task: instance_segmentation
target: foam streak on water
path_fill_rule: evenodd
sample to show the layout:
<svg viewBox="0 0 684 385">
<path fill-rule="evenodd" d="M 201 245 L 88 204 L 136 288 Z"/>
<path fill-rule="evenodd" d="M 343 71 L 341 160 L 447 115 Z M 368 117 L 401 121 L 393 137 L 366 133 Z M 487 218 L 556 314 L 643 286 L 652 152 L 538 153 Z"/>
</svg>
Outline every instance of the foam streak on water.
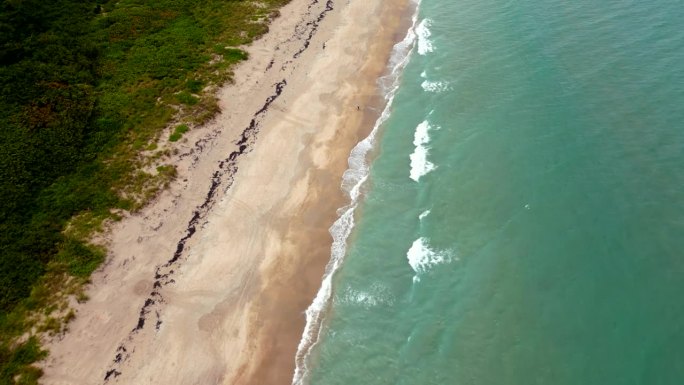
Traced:
<svg viewBox="0 0 684 385">
<path fill-rule="evenodd" d="M 420 76 L 424 79 L 421 84 L 421 87 L 424 91 L 432 93 L 441 93 L 452 90 L 450 83 L 446 81 L 436 80 L 429 80 L 427 76 L 427 72 L 423 71 Z"/>
<path fill-rule="evenodd" d="M 428 121 L 424 121 L 417 126 L 414 136 L 414 140 L 413 143 L 415 147 L 414 151 L 410 156 L 410 178 L 417 182 L 420 178 L 436 168 L 434 164 L 427 160 L 428 153 L 428 149 L 427 145 L 430 141 L 429 132 L 428 132 L 431 127 Z"/>
<path fill-rule="evenodd" d="M 422 89 L 427 92 L 436 93 L 441 93 L 450 90 L 449 82 L 439 81 L 434 81 L 424 80 L 421 84 Z"/>
<path fill-rule="evenodd" d="M 389 118 L 393 99 L 399 86 L 399 80 L 402 72 L 408 62 L 417 38 L 417 18 L 420 0 L 414 0 L 415 10 L 412 20 L 412 25 L 407 32 L 406 37 L 394 46 L 388 65 L 389 74 L 378 80 L 385 97 L 385 108 L 368 136 L 360 142 L 352 149 L 348 162 L 349 167 L 343 175 L 342 188 L 349 193 L 350 204 L 338 210 L 339 217 L 329 230 L 333 238 L 333 243 L 331 249 L 331 259 L 326 267 L 321 286 L 312 303 L 306 311 L 306 325 L 295 358 L 296 365 L 293 380 L 293 385 L 301 385 L 307 383 L 308 364 L 310 353 L 317 343 L 322 329 L 325 312 L 329 305 L 332 293 L 332 279 L 334 274 L 340 267 L 346 253 L 346 246 L 347 240 L 354 226 L 354 212 L 358 204 L 362 185 L 367 180 L 369 172 L 369 166 L 366 160 L 367 153 L 373 148 L 378 131 L 385 121 Z"/>
</svg>

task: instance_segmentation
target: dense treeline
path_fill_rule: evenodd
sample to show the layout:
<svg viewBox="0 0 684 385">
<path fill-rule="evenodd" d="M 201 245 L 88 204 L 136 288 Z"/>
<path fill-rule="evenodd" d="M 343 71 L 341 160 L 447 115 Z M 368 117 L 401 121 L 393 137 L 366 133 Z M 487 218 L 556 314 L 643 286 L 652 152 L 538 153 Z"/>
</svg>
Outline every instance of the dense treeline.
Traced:
<svg viewBox="0 0 684 385">
<path fill-rule="evenodd" d="M 38 374 L 20 368 L 41 357 L 36 338 L 19 345 L 12 340 L 34 326 L 23 315 L 47 305 L 39 300 L 59 287 L 44 277 L 64 275 L 86 279 L 103 259 L 103 252 L 85 242 L 89 233 L 119 209 L 129 210 L 138 207 L 173 176 L 173 169 L 161 166 L 152 174 L 141 171 L 153 159 L 164 159 L 169 149 L 157 149 L 154 140 L 173 119 L 181 122 L 170 141 L 177 141 L 190 126 L 204 122 L 218 110 L 209 87 L 230 79 L 230 65 L 247 57 L 242 51 L 230 47 L 246 43 L 267 30 L 267 22 L 287 0 L 248 2 L 237 0 L 120 0 L 116 2 L 108 0 L 2 0 L 0 10 L 0 338 L 0 383 L 12 383 L 18 372 L 28 382 Z M 48 319 L 54 310 L 50 307 L 43 312 Z"/>
<path fill-rule="evenodd" d="M 91 33 L 91 21 L 95 16 L 96 3 L 64 0 L 51 2 L 28 0 L 30 1 L 3 1 L 0 16 L 0 147 L 0 286 L 0 306 L 5 312 L 20 299 L 27 295 L 33 282 L 43 273 L 44 266 L 56 252 L 56 247 L 61 242 L 60 230 L 63 223 L 80 205 L 57 207 L 51 205 L 48 197 L 40 195 L 57 178 L 72 172 L 78 163 L 94 155 L 84 152 L 87 136 L 94 134 L 90 122 L 95 103 L 96 67 L 99 49 L 89 37 Z"/>
</svg>

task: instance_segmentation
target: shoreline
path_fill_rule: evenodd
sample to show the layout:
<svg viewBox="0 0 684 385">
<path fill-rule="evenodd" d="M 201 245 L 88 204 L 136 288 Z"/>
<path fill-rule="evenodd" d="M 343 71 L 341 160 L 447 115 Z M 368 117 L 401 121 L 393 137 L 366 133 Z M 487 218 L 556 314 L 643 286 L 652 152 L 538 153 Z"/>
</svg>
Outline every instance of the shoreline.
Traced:
<svg viewBox="0 0 684 385">
<path fill-rule="evenodd" d="M 342 175 L 341 187 L 345 194 L 345 205 L 338 208 L 336 220 L 329 229 L 332 239 L 330 250 L 331 256 L 326 266 L 322 281 L 313 301 L 306 310 L 306 325 L 295 356 L 295 368 L 293 385 L 300 385 L 308 383 L 307 375 L 311 362 L 317 360 L 313 350 L 320 341 L 320 334 L 326 322 L 325 316 L 329 314 L 333 291 L 333 278 L 344 262 L 349 239 L 352 234 L 359 211 L 358 206 L 361 200 L 362 190 L 370 175 L 370 157 L 377 151 L 376 142 L 382 133 L 380 129 L 390 116 L 393 102 L 403 72 L 409 60 L 416 37 L 414 30 L 417 22 L 419 1 L 412 1 L 404 7 L 403 17 L 391 21 L 397 23 L 388 28 L 399 32 L 394 38 L 391 48 L 386 58 L 383 71 L 377 76 L 376 87 L 377 96 L 383 100 L 377 102 L 377 112 L 365 127 L 372 127 L 363 138 L 351 149 L 347 167 Z"/>
<path fill-rule="evenodd" d="M 303 314 L 319 287 L 332 242 L 328 230 L 347 199 L 339 186 L 351 148 L 364 137 L 375 112 L 368 107 L 379 101 L 376 81 L 385 70 L 408 0 L 339 4 L 294 0 L 283 8 L 268 34 L 248 48 L 251 58 L 235 71 L 237 82 L 218 92 L 223 113 L 206 127 L 189 132 L 185 150 L 178 157 L 179 179 L 145 210 L 114 225 L 109 241 L 110 257 L 94 275 L 88 303 L 75 305 L 78 315 L 65 336 L 47 345 L 52 354 L 43 364 L 45 384 L 140 383 L 291 383 L 295 354 L 305 323 Z M 367 51 L 357 47 L 363 42 L 371 45 Z"/>
<path fill-rule="evenodd" d="M 268 304 L 278 303 L 267 311 L 269 321 L 279 319 L 273 326 L 275 330 L 261 334 L 266 349 L 260 354 L 264 363 L 257 366 L 248 384 L 292 383 L 292 377 L 295 372 L 295 360 L 306 322 L 304 315 L 320 288 L 326 267 L 330 261 L 333 239 L 329 231 L 339 216 L 339 210 L 350 203 L 348 193 L 341 187 L 343 173 L 348 169 L 351 150 L 369 134 L 385 106 L 385 100 L 379 87 L 378 80 L 387 73 L 387 67 L 394 44 L 401 40 L 406 32 L 406 18 L 411 17 L 406 12 L 411 2 L 402 0 L 389 5 L 378 5 L 380 13 L 375 16 L 385 24 L 372 33 L 368 59 L 364 61 L 357 72 L 360 76 L 350 86 L 360 98 L 355 98 L 352 93 L 338 97 L 343 103 L 334 138 L 328 140 L 328 165 L 310 172 L 310 180 L 307 193 L 308 197 L 300 207 L 301 215 L 309 218 L 300 222 L 288 224 L 283 239 L 289 239 L 286 255 L 292 256 L 291 278 L 283 280 L 282 273 L 288 261 L 277 260 L 265 275 L 278 278 L 266 285 L 259 301 Z M 293 297 L 287 293 L 287 287 L 303 277 L 304 282 Z M 282 339 L 287 334 L 288 343 L 275 345 L 268 342 L 267 338 Z M 369 11 L 360 9 L 357 14 L 348 17 L 362 21 L 361 15 Z M 296 264 L 308 263 L 306 272 Z M 310 255 L 307 260 L 301 257 L 308 251 Z M 340 32 L 338 38 L 346 37 L 346 32 Z M 280 362 L 273 362 L 273 357 L 281 357 Z M 283 317 L 283 310 L 288 310 L 288 317 Z M 312 253 L 312 243 L 315 239 L 316 243 Z M 287 381 L 281 381 L 283 376 L 287 376 Z M 347 28 L 354 29 L 355 25 L 351 24 Z M 356 107 L 364 106 L 359 112 Z M 344 128 L 351 129 L 344 133 Z"/>
</svg>

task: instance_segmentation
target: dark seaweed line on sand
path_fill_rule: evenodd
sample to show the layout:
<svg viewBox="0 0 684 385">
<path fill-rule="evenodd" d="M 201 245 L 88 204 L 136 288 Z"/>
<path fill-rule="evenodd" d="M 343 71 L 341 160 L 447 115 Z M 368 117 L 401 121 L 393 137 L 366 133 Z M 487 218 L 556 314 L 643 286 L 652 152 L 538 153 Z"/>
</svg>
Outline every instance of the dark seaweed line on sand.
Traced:
<svg viewBox="0 0 684 385">
<path fill-rule="evenodd" d="M 195 209 L 189 221 L 183 236 L 179 241 L 172 258 L 162 265 L 156 268 L 153 289 L 140 310 L 138 322 L 125 341 L 130 342 L 137 333 L 145 327 L 147 316 L 155 305 L 164 303 L 164 298 L 158 290 L 162 287 L 175 282 L 171 277 L 175 270 L 171 268 L 179 261 L 187 243 L 196 232 L 200 223 L 207 215 L 215 203 L 216 194 L 220 185 L 226 181 L 226 189 L 230 188 L 234 181 L 235 175 L 238 170 L 237 161 L 240 156 L 252 151 L 259 129 L 260 123 L 259 119 L 267 112 L 269 107 L 281 94 L 288 82 L 284 79 L 275 85 L 275 92 L 267 98 L 264 104 L 254 115 L 248 127 L 242 133 L 237 143 L 238 149 L 230 153 L 228 157 L 220 161 L 218 169 L 212 175 L 210 187 L 202 204 Z M 122 373 L 115 368 L 129 358 L 132 351 L 126 348 L 125 342 L 117 348 L 112 367 L 106 372 L 104 378 L 105 382 L 114 377 L 118 377 Z M 157 321 L 155 327 L 157 331 L 161 325 L 160 314 L 159 310 L 155 310 Z"/>
<path fill-rule="evenodd" d="M 218 169 L 213 173 L 209 190 L 202 204 L 195 209 L 189 221 L 183 236 L 179 241 L 172 257 L 164 264 L 156 268 L 153 289 L 140 310 L 137 324 L 131 331 L 125 341 L 118 346 L 112 365 L 105 373 L 104 382 L 117 377 L 123 373 L 116 369 L 130 357 L 134 350 L 126 348 L 126 342 L 131 342 L 136 334 L 143 329 L 147 320 L 147 315 L 154 310 L 156 318 L 155 330 L 159 330 L 162 323 L 159 309 L 153 309 L 153 306 L 163 304 L 165 300 L 159 291 L 162 287 L 175 282 L 171 277 L 175 271 L 172 267 L 180 260 L 187 243 L 192 237 L 215 203 L 216 192 L 225 179 L 226 184 L 224 190 L 228 190 L 234 182 L 235 175 L 238 171 L 237 160 L 241 155 L 251 152 L 259 131 L 260 119 L 268 110 L 271 105 L 281 94 L 288 82 L 284 79 L 275 84 L 275 92 L 267 98 L 264 104 L 253 116 L 248 127 L 244 129 L 237 143 L 238 149 L 230 153 L 228 157 L 220 161 Z M 321 22 L 329 12 L 333 10 L 334 0 L 327 0 L 325 9 L 312 21 L 308 21 L 304 25 L 308 33 L 303 39 L 303 46 L 293 55 L 293 59 L 297 59 L 308 47 Z M 319 0 L 313 0 L 309 5 L 307 12 L 308 16 L 313 5 L 317 4 Z M 296 31 L 295 35 L 301 39 L 302 31 Z M 198 150 L 203 151 L 204 142 Z"/>
<path fill-rule="evenodd" d="M 313 37 L 318 29 L 320 23 L 330 11 L 334 10 L 334 0 L 327 0 L 325 7 L 313 20 L 304 22 L 308 18 L 305 17 L 303 21 L 297 24 L 294 29 L 294 34 L 289 38 L 276 46 L 275 51 L 279 50 L 281 45 L 287 43 L 297 40 L 303 42 L 302 47 L 294 53 L 292 59 L 296 59 L 308 48 Z M 308 5 L 305 16 L 311 16 L 313 7 L 319 3 L 319 0 L 314 0 Z M 266 73 L 272 68 L 275 63 L 275 59 L 272 59 L 267 66 L 265 70 Z M 288 65 L 292 63 L 292 60 L 288 60 L 281 65 L 281 70 L 285 70 Z"/>
<path fill-rule="evenodd" d="M 306 23 L 305 25 L 309 32 L 307 36 L 305 37 L 303 46 L 293 55 L 293 59 L 297 59 L 309 46 L 312 39 L 318 29 L 320 22 L 324 19 L 328 12 L 332 11 L 334 8 L 334 4 L 333 0 L 327 0 L 325 9 L 319 14 L 317 18 L 313 20 Z"/>
</svg>

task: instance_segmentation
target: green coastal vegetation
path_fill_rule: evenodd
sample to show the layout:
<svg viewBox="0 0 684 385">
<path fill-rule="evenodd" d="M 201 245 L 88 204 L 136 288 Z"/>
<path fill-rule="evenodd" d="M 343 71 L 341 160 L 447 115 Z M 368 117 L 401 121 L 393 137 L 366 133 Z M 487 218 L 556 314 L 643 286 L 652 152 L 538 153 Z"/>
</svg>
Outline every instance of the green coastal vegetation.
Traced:
<svg viewBox="0 0 684 385">
<path fill-rule="evenodd" d="M 231 66 L 248 57 L 240 48 L 268 30 L 268 23 L 287 0 L 261 0 L 257 2 L 234 0 L 145 0 L 93 1 L 57 0 L 49 2 L 34 0 L 5 0 L 0 7 L 0 223 L 0 384 L 36 384 L 42 372 L 31 364 L 47 355 L 40 342 L 47 336 L 63 333 L 75 315 L 68 302 L 88 300 L 82 287 L 106 256 L 106 250 L 91 241 L 107 221 L 120 219 L 123 213 L 138 210 L 175 177 L 175 168 L 167 162 L 184 133 L 209 120 L 219 111 L 214 93 L 216 87 L 232 79 Z"/>
</svg>

